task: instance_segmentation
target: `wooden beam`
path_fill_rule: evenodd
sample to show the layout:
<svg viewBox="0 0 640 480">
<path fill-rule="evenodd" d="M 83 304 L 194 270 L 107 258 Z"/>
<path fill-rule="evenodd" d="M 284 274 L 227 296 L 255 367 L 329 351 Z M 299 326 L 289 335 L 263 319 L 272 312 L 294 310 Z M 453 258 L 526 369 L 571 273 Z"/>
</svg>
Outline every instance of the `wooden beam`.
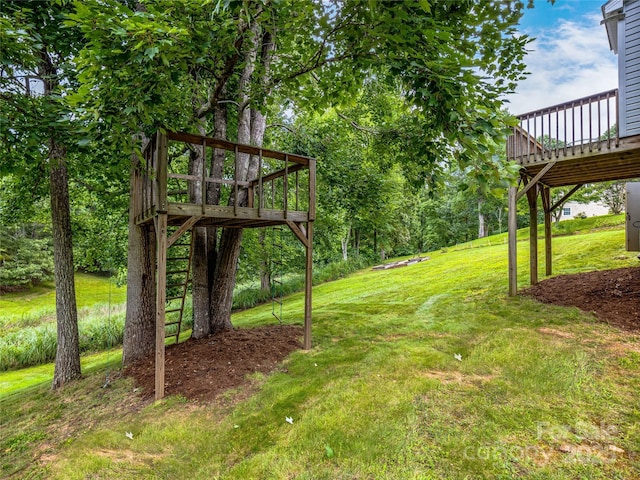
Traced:
<svg viewBox="0 0 640 480">
<path fill-rule="evenodd" d="M 544 222 L 545 244 L 545 275 L 548 276 L 552 275 L 552 229 L 550 201 L 550 188 L 545 186 L 542 190 L 542 201 L 544 213 Z"/>
<path fill-rule="evenodd" d="M 192 228 L 203 216 L 192 216 L 183 224 L 168 238 L 167 243 L 167 248 L 171 247 L 178 239 L 184 233 Z"/>
<path fill-rule="evenodd" d="M 517 296 L 517 186 L 510 186 L 508 193 L 508 256 L 509 290 L 509 296 Z"/>
<path fill-rule="evenodd" d="M 524 189 L 518 192 L 516 201 L 520 199 L 525 194 L 535 185 L 537 184 L 539 180 L 543 177 L 545 173 L 549 171 L 557 162 L 552 162 L 545 165 L 545 166 L 536 176 L 531 179 Z"/>
<path fill-rule="evenodd" d="M 538 188 L 536 184 L 534 187 L 527 190 L 527 195 L 529 206 L 529 216 L 530 224 L 529 228 L 530 230 L 529 234 L 530 252 L 530 284 L 534 285 L 538 283 L 538 245 L 537 222 L 537 204 Z"/>
<path fill-rule="evenodd" d="M 287 221 L 286 223 L 299 240 L 307 247 L 309 246 L 308 237 L 307 239 L 306 233 L 303 229 L 302 225 L 296 223 L 292 221 Z"/>
<path fill-rule="evenodd" d="M 582 184 L 578 184 L 580 185 L 577 185 L 573 188 L 559 200 L 549 208 L 550 213 L 551 212 L 555 211 L 558 207 L 564 203 L 579 189 L 584 185 Z"/>
<path fill-rule="evenodd" d="M 157 170 L 156 174 L 157 188 L 156 210 L 163 213 L 167 213 L 167 168 L 168 148 L 166 136 L 158 132 L 157 135 Z"/>
<path fill-rule="evenodd" d="M 306 245 L 306 258 L 305 281 L 305 302 L 304 325 L 304 349 L 307 350 L 311 349 L 312 345 L 311 339 L 312 315 L 312 303 L 313 259 L 313 223 L 311 220 L 307 225 L 307 238 L 308 242 Z"/>
<path fill-rule="evenodd" d="M 292 166 L 287 169 L 282 169 L 262 177 L 262 182 L 268 182 L 277 178 L 284 177 L 286 173 L 290 174 L 307 168 L 309 167 L 306 165 L 297 164 Z M 251 186 L 255 186 L 258 185 L 260 181 L 260 177 L 257 179 L 255 179 L 250 182 L 246 182 Z"/>
<path fill-rule="evenodd" d="M 156 333 L 155 356 L 155 400 L 161 400 L 164 396 L 165 360 L 165 318 L 166 296 L 166 269 L 167 247 L 167 213 L 159 213 L 157 217 L 156 239 L 157 243 L 157 272 L 156 279 L 157 283 L 156 300 Z"/>
<path fill-rule="evenodd" d="M 309 196 L 308 217 L 310 222 L 314 221 L 316 217 L 316 159 L 309 159 Z"/>
<path fill-rule="evenodd" d="M 277 221 L 284 224 L 287 219 L 296 222 L 307 222 L 310 218 L 310 213 L 302 211 L 288 211 L 286 219 L 282 210 L 262 209 L 259 217 L 257 208 L 239 207 L 215 205 L 207 205 L 205 209 L 205 214 L 202 216 L 201 205 L 176 203 L 170 203 L 168 210 L 169 216 L 197 216 L 205 218 L 210 218 L 231 219 L 235 218 L 247 220 L 254 220 L 261 221 L 265 220 L 272 221 Z"/>
<path fill-rule="evenodd" d="M 199 145 L 206 139 L 206 145 L 213 148 L 217 148 L 229 151 L 234 151 L 237 146 L 239 152 L 258 156 L 261 150 L 264 157 L 272 158 L 285 161 L 286 155 L 291 162 L 307 165 L 311 157 L 293 154 L 287 154 L 283 152 L 261 148 L 243 144 L 238 144 L 223 140 L 191 134 L 166 131 L 166 135 L 168 139 Z"/>
</svg>

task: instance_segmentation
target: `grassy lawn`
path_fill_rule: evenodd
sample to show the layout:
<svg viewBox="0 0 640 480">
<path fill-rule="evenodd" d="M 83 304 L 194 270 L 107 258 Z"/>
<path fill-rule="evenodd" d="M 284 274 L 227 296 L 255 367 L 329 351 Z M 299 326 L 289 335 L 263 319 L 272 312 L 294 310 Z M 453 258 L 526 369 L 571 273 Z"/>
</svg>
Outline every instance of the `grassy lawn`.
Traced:
<svg viewBox="0 0 640 480">
<path fill-rule="evenodd" d="M 637 396 L 640 386 L 640 338 L 595 321 L 593 317 L 576 309 L 543 305 L 526 298 L 507 298 L 507 255 L 505 243 L 494 236 L 489 240 L 429 254 L 430 260 L 408 267 L 385 271 L 362 271 L 348 278 L 314 287 L 314 349 L 293 353 L 282 368 L 268 376 L 252 375 L 249 386 L 226 393 L 211 404 L 196 404 L 175 396 L 151 405 L 138 402 L 128 379 L 115 378 L 103 389 L 107 372 L 113 372 L 113 357 L 105 371 L 97 363 L 95 372 L 59 393 L 42 386 L 25 387 L 0 400 L 0 451 L 4 456 L 2 474 L 34 478 L 161 478 L 442 479 L 498 478 L 557 479 L 640 479 L 640 413 Z M 624 230 L 617 228 L 554 239 L 554 261 L 556 274 L 638 265 L 633 253 L 624 251 Z M 272 321 L 270 305 L 234 314 L 235 326 L 263 325 Z M 301 324 L 304 300 L 300 293 L 285 299 L 285 320 Z M 526 284 L 528 242 L 519 243 L 519 284 Z"/>
<path fill-rule="evenodd" d="M 55 287 L 53 283 L 47 283 L 35 287 L 26 292 L 11 293 L 0 295 L 0 326 L 4 326 L 9 324 L 32 325 L 55 318 Z M 126 288 L 117 286 L 109 278 L 92 275 L 77 273 L 75 277 L 76 294 L 78 310 L 98 304 L 110 304 L 115 305 L 123 303 L 126 299 Z"/>
</svg>

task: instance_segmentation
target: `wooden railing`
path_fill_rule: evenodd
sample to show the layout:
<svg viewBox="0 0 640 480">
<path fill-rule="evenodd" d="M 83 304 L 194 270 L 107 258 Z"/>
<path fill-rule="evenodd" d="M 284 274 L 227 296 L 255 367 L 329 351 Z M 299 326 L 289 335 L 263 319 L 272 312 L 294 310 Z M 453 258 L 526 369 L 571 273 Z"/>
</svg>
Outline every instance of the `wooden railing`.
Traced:
<svg viewBox="0 0 640 480">
<path fill-rule="evenodd" d="M 507 140 L 507 158 L 523 165 L 550 161 L 555 158 L 572 156 L 612 149 L 620 145 L 616 127 L 613 133 L 612 128 L 617 126 L 618 102 L 618 89 L 612 90 L 523 114 L 518 116 L 518 125 L 513 128 L 513 134 Z"/>
<path fill-rule="evenodd" d="M 256 217 L 260 218 L 266 210 L 277 210 L 283 212 L 285 220 L 288 213 L 296 211 L 308 212 L 308 220 L 315 220 L 315 159 L 297 155 L 190 134 L 168 132 L 157 135 L 143 148 L 141 163 L 135 174 L 135 190 L 134 206 L 137 222 L 147 221 L 157 213 L 166 213 L 171 205 L 179 204 L 189 206 L 185 211 L 193 212 L 196 205 L 204 216 L 216 216 L 209 207 L 214 206 L 229 207 L 235 213 L 241 208 L 256 209 Z M 199 149 L 207 164 L 204 168 L 195 168 L 190 163 L 190 156 L 194 149 Z M 247 156 L 257 165 L 257 176 L 246 180 Z M 217 194 L 211 195 L 212 185 Z M 226 209 L 223 215 L 228 216 Z"/>
</svg>

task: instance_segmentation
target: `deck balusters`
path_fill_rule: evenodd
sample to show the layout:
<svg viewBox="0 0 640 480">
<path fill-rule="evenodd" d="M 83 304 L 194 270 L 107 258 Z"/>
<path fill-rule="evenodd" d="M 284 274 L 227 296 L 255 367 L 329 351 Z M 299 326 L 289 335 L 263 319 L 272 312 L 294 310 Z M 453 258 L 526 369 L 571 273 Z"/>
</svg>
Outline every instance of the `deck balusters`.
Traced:
<svg viewBox="0 0 640 480">
<path fill-rule="evenodd" d="M 611 129 L 617 123 L 618 101 L 617 89 L 609 91 L 534 111 L 518 116 L 519 123 L 508 143 L 508 159 L 517 161 L 522 165 L 543 162 L 556 158 L 569 155 L 586 154 L 611 148 L 619 146 L 618 134 L 612 134 Z"/>
</svg>

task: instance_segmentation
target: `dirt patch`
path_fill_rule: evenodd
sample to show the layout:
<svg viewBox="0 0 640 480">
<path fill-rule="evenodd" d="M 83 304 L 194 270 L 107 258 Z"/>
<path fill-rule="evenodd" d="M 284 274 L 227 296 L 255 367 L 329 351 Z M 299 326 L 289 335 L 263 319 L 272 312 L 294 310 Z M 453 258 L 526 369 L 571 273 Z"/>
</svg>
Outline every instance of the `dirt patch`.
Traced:
<svg viewBox="0 0 640 480">
<path fill-rule="evenodd" d="M 285 325 L 273 325 L 247 329 L 235 329 L 202 339 L 190 339 L 180 344 L 168 346 L 165 353 L 165 395 L 181 395 L 187 398 L 197 400 L 211 400 L 222 391 L 240 386 L 248 382 L 246 375 L 256 372 L 267 373 L 278 367 L 284 358 L 293 351 L 302 348 L 303 329 L 299 326 Z M 125 368 L 125 375 L 133 377 L 137 387 L 142 388 L 143 396 L 148 397 L 154 395 L 155 376 L 154 355 Z"/>
<path fill-rule="evenodd" d="M 528 295 L 544 303 L 577 307 L 584 311 L 593 313 L 601 321 L 628 331 L 640 332 L 640 266 L 620 269 L 589 272 L 571 275 L 562 275 L 545 280 L 536 285 L 523 290 L 523 294 Z"/>
</svg>

